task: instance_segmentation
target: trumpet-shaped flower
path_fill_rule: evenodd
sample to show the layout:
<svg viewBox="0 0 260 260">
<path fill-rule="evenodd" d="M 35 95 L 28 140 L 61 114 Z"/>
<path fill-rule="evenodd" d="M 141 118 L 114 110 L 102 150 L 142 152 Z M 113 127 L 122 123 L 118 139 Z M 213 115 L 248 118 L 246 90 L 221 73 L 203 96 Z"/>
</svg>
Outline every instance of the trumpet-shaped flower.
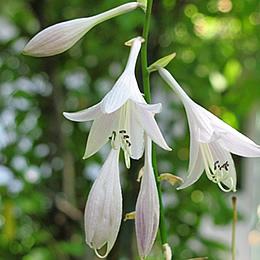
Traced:
<svg viewBox="0 0 260 260">
<path fill-rule="evenodd" d="M 129 169 L 130 163 L 130 157 L 134 159 L 138 159 L 142 156 L 144 148 L 144 132 L 156 143 L 164 149 L 171 150 L 166 143 L 154 118 L 154 114 L 160 112 L 161 104 L 150 105 L 146 103 L 138 87 L 134 72 L 137 58 L 140 50 L 143 39 L 140 36 L 128 42 L 131 47 L 129 58 L 125 70 L 116 82 L 113 88 L 106 95 L 101 102 L 87 109 L 73 113 L 63 113 L 66 118 L 73 121 L 81 122 L 94 120 L 88 138 L 85 154 L 83 158 L 85 159 L 94 154 L 110 139 L 114 148 L 121 147 L 124 152 L 126 165 Z"/>
<path fill-rule="evenodd" d="M 151 250 L 156 237 L 157 232 L 159 224 L 159 202 L 156 183 L 153 170 L 151 158 L 152 158 L 151 144 L 151 140 L 148 136 L 146 139 L 145 156 L 145 164 L 143 170 L 143 174 L 140 191 L 137 199 L 136 208 L 135 226 L 137 239 L 138 251 L 141 258 L 145 258 L 149 254 Z"/>
<path fill-rule="evenodd" d="M 162 77 L 176 93 L 183 103 L 187 114 L 190 132 L 190 151 L 189 174 L 186 180 L 179 188 L 180 189 L 186 188 L 198 180 L 205 168 L 207 177 L 214 182 L 224 191 L 236 191 L 236 172 L 233 160 L 230 153 L 236 154 L 240 156 L 249 157 L 260 157 L 260 146 L 255 143 L 247 137 L 240 133 L 208 111 L 191 100 L 181 87 L 167 70 L 163 68 L 159 68 L 159 72 Z"/>
<path fill-rule="evenodd" d="M 112 248 L 116 240 L 120 227 L 122 216 L 122 198 L 119 174 L 118 159 L 119 161 L 119 149 L 117 150 L 112 149 L 102 168 L 98 177 L 95 181 L 90 191 L 86 205 L 84 218 L 85 224 L 86 242 L 90 247 L 94 249 L 96 254 L 101 258 L 105 258 Z M 99 250 L 105 247 L 105 252 L 102 256 Z"/>
<path fill-rule="evenodd" d="M 94 16 L 85 18 L 81 18 L 59 23 L 51 26 L 45 29 L 32 38 L 25 47 L 23 51 L 23 54 L 38 57 L 42 57 L 51 56 L 62 53 L 70 48 L 77 42 L 90 30 L 96 25 L 102 22 L 112 18 L 119 15 L 129 12 L 137 8 L 140 4 L 136 2 L 129 2 L 131 3 L 124 4 L 115 8 Z"/>
</svg>

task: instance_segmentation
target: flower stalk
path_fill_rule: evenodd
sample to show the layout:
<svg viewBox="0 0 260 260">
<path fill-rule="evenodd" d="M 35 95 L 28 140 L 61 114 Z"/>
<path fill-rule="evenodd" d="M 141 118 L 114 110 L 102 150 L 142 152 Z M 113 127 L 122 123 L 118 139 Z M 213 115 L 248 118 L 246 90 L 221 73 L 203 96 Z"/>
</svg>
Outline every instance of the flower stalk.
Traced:
<svg viewBox="0 0 260 260">
<path fill-rule="evenodd" d="M 141 55 L 142 71 L 143 79 L 144 93 L 146 101 L 149 103 L 151 102 L 151 98 L 150 81 L 148 69 L 148 41 L 149 33 L 151 18 L 153 2 L 153 0 L 147 0 L 147 7 L 144 24 L 142 37 L 143 37 L 145 41 L 144 40 L 143 46 L 141 51 Z M 160 221 L 159 226 L 161 241 L 162 246 L 167 243 L 167 232 L 164 213 L 164 207 L 162 201 L 162 195 L 160 183 L 159 179 L 159 175 L 157 167 L 157 163 L 156 150 L 154 145 L 152 145 L 152 161 L 158 194 L 159 199 L 160 211 Z"/>
<path fill-rule="evenodd" d="M 235 196 L 233 196 L 232 199 L 233 214 L 232 231 L 232 260 L 235 260 L 236 256 L 236 231 L 237 215 L 237 197 Z"/>
</svg>

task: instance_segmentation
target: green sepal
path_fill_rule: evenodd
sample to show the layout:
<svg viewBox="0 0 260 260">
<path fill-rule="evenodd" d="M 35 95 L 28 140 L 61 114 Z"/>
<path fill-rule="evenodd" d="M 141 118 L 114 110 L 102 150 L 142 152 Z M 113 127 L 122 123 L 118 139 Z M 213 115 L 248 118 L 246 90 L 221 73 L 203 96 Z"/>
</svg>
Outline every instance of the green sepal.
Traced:
<svg viewBox="0 0 260 260">
<path fill-rule="evenodd" d="M 148 70 L 149 73 L 153 72 L 158 70 L 158 68 L 163 68 L 165 67 L 175 58 L 176 54 L 177 53 L 173 53 L 171 54 L 166 56 L 162 58 L 161 58 L 149 66 L 147 70 Z"/>
</svg>

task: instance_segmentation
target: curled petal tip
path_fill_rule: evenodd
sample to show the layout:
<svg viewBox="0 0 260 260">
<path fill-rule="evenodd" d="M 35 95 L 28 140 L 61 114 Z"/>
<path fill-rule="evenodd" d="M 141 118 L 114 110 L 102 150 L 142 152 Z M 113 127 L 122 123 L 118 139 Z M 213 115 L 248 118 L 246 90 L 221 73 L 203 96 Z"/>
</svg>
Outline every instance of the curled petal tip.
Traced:
<svg viewBox="0 0 260 260">
<path fill-rule="evenodd" d="M 172 151 L 172 147 L 171 149 L 168 145 L 166 150 L 168 151 Z"/>
<path fill-rule="evenodd" d="M 125 42 L 125 43 L 126 46 L 130 46 L 131 47 L 135 41 L 140 41 L 138 42 L 142 43 L 146 40 L 142 37 L 140 36 L 133 38 Z"/>
<path fill-rule="evenodd" d="M 147 0 L 137 0 L 138 5 L 142 8 L 145 13 L 147 9 Z"/>
<path fill-rule="evenodd" d="M 107 257 L 110 251 L 109 252 L 109 248 L 108 245 L 104 245 L 106 246 L 106 251 L 102 256 L 100 252 L 99 254 L 99 251 L 97 251 L 101 249 L 94 249 L 94 251 L 97 257 L 101 258 L 102 259 L 103 259 Z"/>
</svg>

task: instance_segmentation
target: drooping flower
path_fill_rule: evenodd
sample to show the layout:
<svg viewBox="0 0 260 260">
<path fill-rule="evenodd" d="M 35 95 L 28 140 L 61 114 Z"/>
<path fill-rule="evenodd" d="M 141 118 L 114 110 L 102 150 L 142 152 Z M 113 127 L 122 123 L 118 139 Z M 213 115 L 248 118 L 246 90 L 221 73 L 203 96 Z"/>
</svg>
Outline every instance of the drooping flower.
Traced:
<svg viewBox="0 0 260 260">
<path fill-rule="evenodd" d="M 90 17 L 71 20 L 59 23 L 46 28 L 31 39 L 25 47 L 22 54 L 38 57 L 42 57 L 51 56 L 62 53 L 70 48 L 77 42 L 90 30 L 96 25 L 102 22 L 112 18 L 131 11 L 135 9 L 140 6 L 140 3 L 135 2 L 131 2 L 117 7 L 97 15 Z"/>
<path fill-rule="evenodd" d="M 260 157 L 260 146 L 255 143 L 247 137 L 236 130 L 196 103 L 188 96 L 169 72 L 163 68 L 158 68 L 159 72 L 162 77 L 176 93 L 183 103 L 187 114 L 190 133 L 190 151 L 189 174 L 186 180 L 178 189 L 182 189 L 191 185 L 199 179 L 205 169 L 206 174 L 209 179 L 217 184 L 224 191 L 236 191 L 236 172 L 233 160 L 230 153 L 246 157 Z"/>
<path fill-rule="evenodd" d="M 109 139 L 112 140 L 112 145 L 116 148 L 121 147 L 124 152 L 126 165 L 129 169 L 130 163 L 130 158 L 137 159 L 141 158 L 144 148 L 144 132 L 158 145 L 167 150 L 171 150 L 166 143 L 154 118 L 154 114 L 160 112 L 161 104 L 150 105 L 146 103 L 138 87 L 135 75 L 135 68 L 136 62 L 141 46 L 143 38 L 137 37 L 126 43 L 132 47 L 125 70 L 116 82 L 110 92 L 108 92 L 101 102 L 87 109 L 73 113 L 63 113 L 66 118 L 73 121 L 81 122 L 94 120 L 89 135 L 85 153 L 83 158 L 85 159 L 96 153 Z"/>
<path fill-rule="evenodd" d="M 143 170 L 143 175 L 141 183 L 141 186 L 137 200 L 136 206 L 135 225 L 137 240 L 138 250 L 139 254 L 142 259 L 146 257 L 150 252 L 154 243 L 158 229 L 159 223 L 159 202 L 157 189 L 152 163 L 151 139 L 148 137 L 146 137 L 145 156 L 145 162 Z"/>
<path fill-rule="evenodd" d="M 122 216 L 122 196 L 119 175 L 119 153 L 120 149 L 112 149 L 102 168 L 98 177 L 95 181 L 90 191 L 86 205 L 84 219 L 85 224 L 86 242 L 90 247 L 94 249 L 96 254 L 101 258 L 105 258 L 112 248 L 116 240 L 120 227 Z M 101 254 L 99 250 L 105 248 L 105 253 Z"/>
</svg>

